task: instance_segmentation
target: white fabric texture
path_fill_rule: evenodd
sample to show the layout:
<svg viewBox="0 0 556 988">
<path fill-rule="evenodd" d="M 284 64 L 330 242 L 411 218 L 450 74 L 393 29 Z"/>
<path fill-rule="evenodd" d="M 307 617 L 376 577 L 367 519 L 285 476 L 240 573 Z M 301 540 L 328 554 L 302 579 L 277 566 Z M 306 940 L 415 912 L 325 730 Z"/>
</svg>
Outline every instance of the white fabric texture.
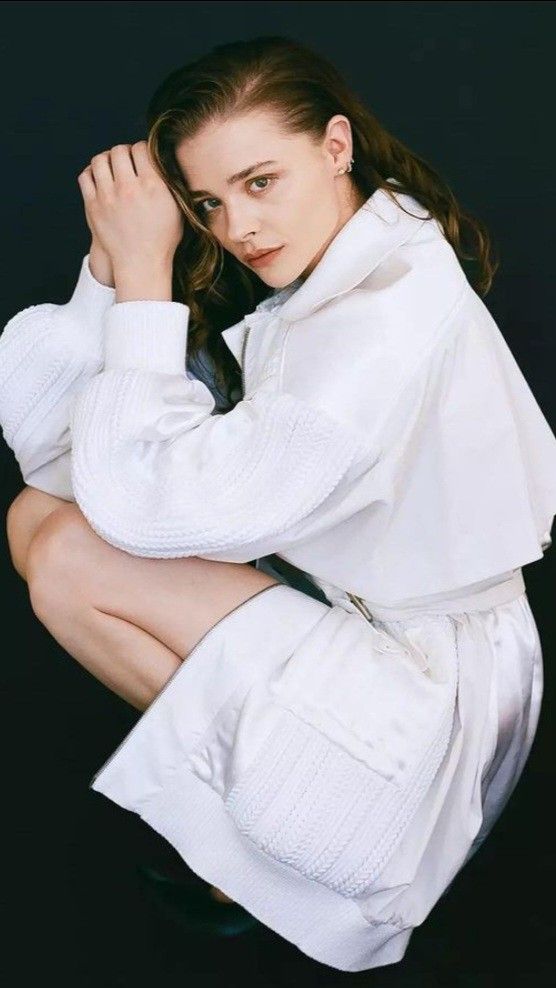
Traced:
<svg viewBox="0 0 556 988">
<path fill-rule="evenodd" d="M 167 840 L 201 878 L 219 888 L 310 957 L 341 971 L 362 971 L 394 963 L 403 957 L 412 935 L 464 865 L 479 848 L 509 800 L 530 752 L 538 722 L 543 686 L 541 645 L 526 594 L 485 610 L 374 623 L 337 605 L 331 607 L 279 582 L 240 605 L 209 630 L 94 777 L 90 787 L 140 817 Z M 420 646 L 428 660 L 425 671 L 414 646 Z"/>
<path fill-rule="evenodd" d="M 264 565 L 271 554 L 296 569 L 325 595 L 326 604 L 287 585 L 272 586 L 235 609 L 208 632 L 93 780 L 92 788 L 136 813 L 172 842 L 190 866 L 311 956 L 338 969 L 357 972 L 400 960 L 412 933 L 492 827 L 514 789 L 533 743 L 542 695 L 542 657 L 520 570 L 549 547 L 556 504 L 556 439 L 490 312 L 471 287 L 440 227 L 412 197 L 376 191 L 340 230 L 309 277 L 279 289 L 222 335 L 239 362 L 247 330 L 244 397 L 231 410 L 218 414 L 212 389 L 187 369 L 188 306 L 152 300 L 116 303 L 113 290 L 97 284 L 84 257 L 74 296 L 64 307 L 45 302 L 15 315 L 0 337 L 0 423 L 28 484 L 77 502 L 92 528 L 107 542 L 133 555 L 156 558 L 199 557 Z M 366 621 L 350 594 L 361 598 L 372 617 Z"/>
<path fill-rule="evenodd" d="M 215 399 L 208 387 L 186 370 L 188 307 L 179 302 L 145 301 L 109 304 L 110 289 L 95 289 L 85 266 L 74 301 L 56 308 L 50 302 L 16 315 L 2 333 L 0 411 L 5 439 L 19 460 L 26 483 L 46 484 L 60 456 L 66 455 L 61 495 L 74 498 L 94 530 L 106 541 L 134 555 L 167 558 L 193 555 L 243 563 L 276 552 L 317 581 L 327 595 L 335 586 L 386 605 L 459 588 L 541 558 L 556 508 L 556 440 L 489 311 L 471 288 L 437 223 L 422 218 L 423 210 L 411 197 L 398 197 L 411 216 L 378 190 L 340 231 L 309 278 L 262 303 L 255 312 L 222 334 L 236 357 L 247 325 L 252 329 L 246 356 L 246 396 L 228 413 L 214 415 Z"/>
<path fill-rule="evenodd" d="M 14 453 L 26 484 L 70 501 L 74 500 L 71 482 L 71 441 L 69 421 L 71 403 L 81 387 L 103 369 L 104 357 L 104 314 L 115 298 L 115 290 L 98 282 L 91 274 L 88 254 L 82 261 L 78 279 L 70 300 L 62 306 L 49 302 L 29 306 L 14 315 L 4 327 L 0 340 L 0 421 L 4 439 Z"/>
</svg>

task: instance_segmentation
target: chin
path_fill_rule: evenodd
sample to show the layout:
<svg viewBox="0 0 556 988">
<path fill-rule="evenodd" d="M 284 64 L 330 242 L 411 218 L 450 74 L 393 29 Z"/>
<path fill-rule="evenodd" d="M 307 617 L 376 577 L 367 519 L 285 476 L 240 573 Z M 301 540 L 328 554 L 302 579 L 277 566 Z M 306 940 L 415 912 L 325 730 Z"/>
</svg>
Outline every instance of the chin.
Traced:
<svg viewBox="0 0 556 988">
<path fill-rule="evenodd" d="M 273 279 L 271 275 L 266 276 L 262 273 L 257 273 L 259 278 L 269 287 L 277 289 L 280 289 L 288 285 L 294 279 L 290 277 L 278 276 L 276 275 Z"/>
<path fill-rule="evenodd" d="M 267 277 L 263 277 L 262 271 L 260 276 L 270 286 L 279 289 L 289 286 L 293 282 L 299 279 L 303 280 L 307 277 L 308 271 L 307 272 L 308 265 L 306 264 L 300 269 L 299 267 L 284 274 L 282 271 L 279 275 L 277 271 L 273 279 L 269 271 Z"/>
</svg>

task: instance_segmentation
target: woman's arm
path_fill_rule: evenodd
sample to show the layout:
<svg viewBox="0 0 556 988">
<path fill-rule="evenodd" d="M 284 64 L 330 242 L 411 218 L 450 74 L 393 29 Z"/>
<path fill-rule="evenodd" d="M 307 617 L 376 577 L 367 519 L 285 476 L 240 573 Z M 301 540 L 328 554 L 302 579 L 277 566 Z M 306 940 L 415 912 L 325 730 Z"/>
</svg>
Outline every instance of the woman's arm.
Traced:
<svg viewBox="0 0 556 988">
<path fill-rule="evenodd" d="M 246 562 L 323 531 L 368 501 L 368 493 L 359 482 L 377 457 L 364 438 L 293 394 L 260 391 L 245 399 L 224 415 L 215 414 L 215 400 L 205 384 L 184 371 L 189 311 L 187 305 L 169 300 L 117 302 L 107 314 L 105 368 L 84 387 L 74 403 L 70 426 L 72 434 L 72 479 L 76 502 L 98 536 L 133 555 L 167 558 L 196 555 L 215 560 Z"/>
<path fill-rule="evenodd" d="M 0 423 L 5 441 L 14 453 L 26 484 L 67 500 L 75 500 L 71 484 L 69 415 L 72 401 L 83 386 L 102 369 L 104 358 L 103 317 L 115 298 L 110 266 L 100 249 L 92 243 L 90 253 L 83 258 L 80 273 L 70 300 L 66 304 L 44 303 L 30 306 L 16 313 L 6 324 L 0 337 Z"/>
</svg>

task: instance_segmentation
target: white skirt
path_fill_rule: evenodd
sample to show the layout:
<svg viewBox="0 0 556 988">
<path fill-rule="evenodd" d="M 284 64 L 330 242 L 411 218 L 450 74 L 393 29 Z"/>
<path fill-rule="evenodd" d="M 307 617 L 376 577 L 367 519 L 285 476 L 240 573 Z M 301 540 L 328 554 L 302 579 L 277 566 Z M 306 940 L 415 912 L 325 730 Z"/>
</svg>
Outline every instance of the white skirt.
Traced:
<svg viewBox="0 0 556 988">
<path fill-rule="evenodd" d="M 404 956 L 410 937 L 485 838 L 505 806 L 523 770 L 537 727 L 543 690 L 541 644 L 520 569 L 484 591 L 435 605 L 435 610 L 374 608 L 372 621 L 336 603 L 329 605 L 283 582 L 264 588 L 221 619 L 207 632 L 94 777 L 89 787 L 140 817 L 169 842 L 198 877 L 215 886 L 311 958 L 338 970 L 355 972 L 395 963 Z"/>
</svg>

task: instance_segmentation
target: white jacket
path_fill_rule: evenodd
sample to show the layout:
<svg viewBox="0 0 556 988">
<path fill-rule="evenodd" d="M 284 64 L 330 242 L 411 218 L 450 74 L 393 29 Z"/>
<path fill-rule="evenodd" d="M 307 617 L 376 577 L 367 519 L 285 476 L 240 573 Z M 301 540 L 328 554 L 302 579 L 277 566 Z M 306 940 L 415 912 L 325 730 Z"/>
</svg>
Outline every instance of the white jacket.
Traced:
<svg viewBox="0 0 556 988">
<path fill-rule="evenodd" d="M 186 368 L 188 309 L 180 303 L 148 300 L 113 304 L 114 292 L 94 282 L 85 256 L 75 291 L 67 305 L 44 303 L 14 315 L 0 339 L 0 421 L 27 483 L 76 501 L 100 537 L 134 555 L 167 558 L 191 555 L 240 562 L 275 554 L 307 574 L 336 607 L 281 586 L 268 586 L 209 628 L 92 781 L 91 788 L 133 811 L 171 843 L 189 866 L 311 957 L 342 970 L 358 971 L 395 962 L 404 955 L 410 935 L 487 836 L 517 784 L 535 737 L 543 690 L 542 650 L 519 568 L 548 548 L 556 501 L 556 440 L 490 313 L 469 284 L 441 229 L 410 196 L 393 203 L 378 190 L 338 233 L 307 281 L 291 283 L 223 333 L 227 344 L 244 367 L 246 394 L 228 413 L 218 414 L 211 389 Z M 364 622 L 350 594 L 376 618 Z"/>
<path fill-rule="evenodd" d="M 148 300 L 114 303 L 116 293 L 93 279 L 85 256 L 73 298 L 65 306 L 45 303 L 22 310 L 9 321 L 0 339 L 0 419 L 5 440 L 14 451 L 26 483 L 77 502 L 94 530 L 106 541 L 134 555 L 167 558 L 195 555 L 214 560 L 249 561 L 275 553 L 310 576 L 332 602 L 345 601 L 348 591 L 376 604 L 394 605 L 465 587 L 540 558 L 548 544 L 556 503 L 556 439 L 492 316 L 470 285 L 440 227 L 411 196 L 398 196 L 399 208 L 379 189 L 341 229 L 310 276 L 274 293 L 222 335 L 240 364 L 246 335 L 245 397 L 227 413 L 216 413 L 214 393 L 186 367 L 189 307 L 178 302 Z"/>
</svg>

